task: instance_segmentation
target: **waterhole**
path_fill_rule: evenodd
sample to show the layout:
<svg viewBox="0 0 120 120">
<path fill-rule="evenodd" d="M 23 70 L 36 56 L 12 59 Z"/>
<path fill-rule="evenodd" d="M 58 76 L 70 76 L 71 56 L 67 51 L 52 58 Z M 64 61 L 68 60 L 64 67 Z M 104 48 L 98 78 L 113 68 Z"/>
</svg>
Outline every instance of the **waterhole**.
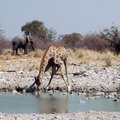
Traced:
<svg viewBox="0 0 120 120">
<path fill-rule="evenodd" d="M 11 93 L 0 93 L 0 112 L 7 113 L 69 113 L 78 112 L 97 111 L 117 112 L 120 112 L 120 101 L 118 101 L 116 102 L 111 99 L 109 99 L 102 97 L 97 97 L 94 99 L 89 99 L 85 96 L 81 94 L 80 95 L 76 94 L 69 95 L 61 93 L 47 94 L 49 93 L 41 93 L 38 95 L 29 94 L 15 95 Z"/>
</svg>

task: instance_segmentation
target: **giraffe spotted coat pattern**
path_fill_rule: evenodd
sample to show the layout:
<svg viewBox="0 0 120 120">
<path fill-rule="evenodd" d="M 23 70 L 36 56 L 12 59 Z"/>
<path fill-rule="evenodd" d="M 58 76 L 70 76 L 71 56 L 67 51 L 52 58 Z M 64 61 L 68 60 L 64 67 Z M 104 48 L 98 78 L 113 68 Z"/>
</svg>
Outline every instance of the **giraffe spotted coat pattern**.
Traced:
<svg viewBox="0 0 120 120">
<path fill-rule="evenodd" d="M 65 83 L 65 84 L 67 87 L 68 89 L 69 84 L 67 76 L 67 53 L 66 49 L 62 46 L 58 45 L 51 45 L 45 52 L 41 61 L 39 69 L 39 74 L 38 74 L 36 78 L 35 76 L 35 81 L 32 86 L 35 84 L 36 84 L 38 88 L 40 88 L 38 87 L 42 84 L 42 80 L 45 72 L 51 68 L 52 68 L 52 72 L 51 77 L 47 86 L 47 88 L 50 84 L 54 75 L 55 75 L 58 70 L 59 69 L 60 69 L 60 73 Z"/>
</svg>

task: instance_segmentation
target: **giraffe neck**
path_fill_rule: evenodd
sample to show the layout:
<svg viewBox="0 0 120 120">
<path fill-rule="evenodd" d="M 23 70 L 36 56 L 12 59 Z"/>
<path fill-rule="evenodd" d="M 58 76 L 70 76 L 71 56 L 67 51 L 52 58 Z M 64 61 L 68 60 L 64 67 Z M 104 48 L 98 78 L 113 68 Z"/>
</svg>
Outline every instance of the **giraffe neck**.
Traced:
<svg viewBox="0 0 120 120">
<path fill-rule="evenodd" d="M 39 78 L 42 78 L 44 74 L 45 70 L 46 67 L 50 58 L 54 56 L 52 55 L 51 54 L 51 48 L 50 46 L 46 52 L 45 52 L 43 57 L 41 61 L 39 72 L 39 76 L 38 74 Z"/>
</svg>

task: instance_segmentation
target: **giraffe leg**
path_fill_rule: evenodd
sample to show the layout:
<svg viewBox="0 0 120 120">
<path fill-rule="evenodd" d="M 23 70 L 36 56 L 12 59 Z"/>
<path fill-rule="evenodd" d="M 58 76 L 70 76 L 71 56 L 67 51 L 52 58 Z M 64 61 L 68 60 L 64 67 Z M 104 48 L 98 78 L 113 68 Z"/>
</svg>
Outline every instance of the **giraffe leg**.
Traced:
<svg viewBox="0 0 120 120">
<path fill-rule="evenodd" d="M 70 91 L 68 79 L 66 75 L 64 63 L 62 63 L 60 69 L 61 71 L 61 75 L 63 79 L 66 86 L 67 86 L 67 90 Z"/>
<path fill-rule="evenodd" d="M 65 70 L 66 77 L 67 79 L 66 78 L 68 86 L 69 86 L 68 78 L 67 67 L 67 59 L 65 58 L 63 62 L 64 62 Z"/>
<path fill-rule="evenodd" d="M 45 72 L 49 70 L 52 66 L 55 66 L 56 68 L 55 73 L 59 70 L 60 66 L 59 65 L 54 63 L 54 59 L 50 59 L 45 69 Z"/>
<path fill-rule="evenodd" d="M 56 70 L 56 66 L 52 66 L 52 72 L 51 77 L 47 86 L 45 87 L 48 88 L 51 82 L 53 77 L 55 74 Z"/>
<path fill-rule="evenodd" d="M 55 65 L 57 69 L 55 70 L 55 74 L 56 74 L 60 67 L 59 65 L 55 64 Z"/>
<path fill-rule="evenodd" d="M 49 64 L 48 64 L 45 69 L 45 72 L 49 70 L 51 68 L 49 67 L 53 67 Z"/>
<path fill-rule="evenodd" d="M 47 65 L 45 69 L 45 72 L 49 70 L 54 64 L 54 58 L 50 58 Z"/>
<path fill-rule="evenodd" d="M 41 85 L 42 81 L 40 83 L 39 78 L 39 76 L 37 76 L 35 77 L 35 81 L 30 87 L 32 88 L 36 83 L 37 87 L 37 90 L 39 90 L 39 86 Z"/>
</svg>

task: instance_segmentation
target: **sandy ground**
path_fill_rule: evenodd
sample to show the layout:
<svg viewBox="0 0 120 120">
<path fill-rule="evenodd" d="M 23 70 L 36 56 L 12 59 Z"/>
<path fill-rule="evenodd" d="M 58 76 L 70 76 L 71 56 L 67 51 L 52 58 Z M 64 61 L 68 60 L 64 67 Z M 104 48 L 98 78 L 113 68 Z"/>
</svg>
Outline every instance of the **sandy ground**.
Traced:
<svg viewBox="0 0 120 120">
<path fill-rule="evenodd" d="M 70 113 L 62 114 L 11 114 L 13 115 L 9 114 L 6 114 L 0 113 L 0 120 L 120 120 L 120 113 L 114 113 L 98 112 L 82 112 L 80 113 L 76 113 L 68 114 Z"/>
<path fill-rule="evenodd" d="M 89 64 L 89 65 L 84 64 L 82 65 L 68 65 L 68 75 L 69 81 L 71 88 L 71 92 L 83 92 L 96 95 L 100 95 L 113 98 L 113 100 L 118 100 L 120 97 L 120 64 L 107 67 L 103 66 L 97 66 L 93 64 Z M 25 59 L 21 59 L 16 62 L 13 61 L 15 60 L 1 60 L 0 63 L 0 91 L 8 91 L 15 92 L 15 87 L 18 86 L 22 87 L 26 86 L 30 86 L 34 81 L 34 75 L 35 77 L 38 73 L 38 69 L 37 64 L 38 66 L 38 60 L 34 61 L 29 61 L 29 62 Z M 63 119 L 70 120 L 120 120 L 120 113 L 111 112 L 82 112 L 78 113 L 74 113 L 68 114 L 70 113 L 62 114 L 10 114 L 0 113 L 0 120 L 52 120 L 56 119 L 59 120 Z M 54 76 L 54 78 L 51 84 L 51 89 L 55 89 L 65 91 L 65 86 L 64 82 L 61 78 L 60 76 Z M 50 77 L 50 72 L 46 72 L 44 77 L 42 87 L 46 86 L 48 82 Z"/>
</svg>

